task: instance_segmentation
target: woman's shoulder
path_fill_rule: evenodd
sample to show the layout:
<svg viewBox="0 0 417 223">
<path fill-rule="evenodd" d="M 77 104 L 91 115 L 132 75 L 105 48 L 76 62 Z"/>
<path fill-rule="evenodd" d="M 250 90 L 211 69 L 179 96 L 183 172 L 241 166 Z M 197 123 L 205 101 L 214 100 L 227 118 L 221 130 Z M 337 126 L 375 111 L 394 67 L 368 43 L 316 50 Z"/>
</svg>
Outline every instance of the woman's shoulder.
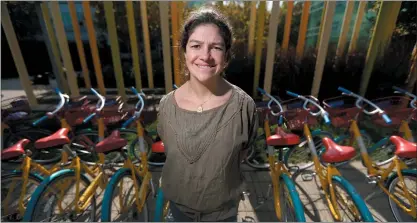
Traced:
<svg viewBox="0 0 417 223">
<path fill-rule="evenodd" d="M 239 100 L 242 106 L 247 108 L 248 109 L 252 111 L 256 109 L 256 104 L 253 98 L 247 93 L 244 90 L 237 86 L 233 84 L 231 84 L 234 89 L 235 92 L 237 96 L 238 96 L 236 100 Z"/>
<path fill-rule="evenodd" d="M 159 112 L 164 110 L 171 101 L 171 99 L 173 96 L 175 90 L 172 90 L 172 91 L 163 96 L 160 100 L 159 103 L 158 108 L 159 106 Z"/>
</svg>

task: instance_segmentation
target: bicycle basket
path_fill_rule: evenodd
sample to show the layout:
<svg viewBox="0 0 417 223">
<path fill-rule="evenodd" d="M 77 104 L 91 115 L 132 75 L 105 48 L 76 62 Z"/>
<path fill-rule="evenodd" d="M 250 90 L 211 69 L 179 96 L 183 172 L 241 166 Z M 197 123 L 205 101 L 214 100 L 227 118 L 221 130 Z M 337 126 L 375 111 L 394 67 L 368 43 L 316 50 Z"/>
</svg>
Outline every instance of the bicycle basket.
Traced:
<svg viewBox="0 0 417 223">
<path fill-rule="evenodd" d="M 387 97 L 376 99 L 372 101 L 374 103 L 388 114 L 392 122 L 390 125 L 386 124 L 384 120 L 378 115 L 372 117 L 372 121 L 377 125 L 384 127 L 391 127 L 396 125 L 400 125 L 402 120 L 407 120 L 412 114 L 413 108 L 410 107 L 410 98 L 402 96 L 390 96 L 392 97 Z"/>
<path fill-rule="evenodd" d="M 292 99 L 282 102 L 281 104 L 283 108 L 284 112 L 284 116 L 286 123 L 287 127 L 292 131 L 296 131 L 303 130 L 303 126 L 306 120 L 307 120 L 307 124 L 310 126 L 314 126 L 318 124 L 317 117 L 310 115 L 309 111 L 307 111 L 303 109 L 303 105 L 305 101 L 301 99 L 295 98 L 296 99 Z M 318 108 L 310 104 L 308 105 L 311 107 L 307 107 L 312 110 L 310 111 L 317 112 Z"/>
<path fill-rule="evenodd" d="M 349 121 L 353 119 L 360 111 L 361 110 L 355 106 L 356 98 L 354 98 L 347 96 L 341 95 L 343 96 L 339 96 L 323 100 L 324 109 L 328 112 L 331 120 L 332 125 L 337 128 L 345 128 L 349 127 Z"/>
</svg>

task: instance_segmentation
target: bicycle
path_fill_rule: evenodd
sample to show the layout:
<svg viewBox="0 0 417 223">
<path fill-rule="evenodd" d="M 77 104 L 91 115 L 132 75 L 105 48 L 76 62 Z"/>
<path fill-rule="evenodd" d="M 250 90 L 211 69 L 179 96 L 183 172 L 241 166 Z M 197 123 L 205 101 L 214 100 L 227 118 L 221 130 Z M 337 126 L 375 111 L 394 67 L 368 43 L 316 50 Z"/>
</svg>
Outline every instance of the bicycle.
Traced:
<svg viewBox="0 0 417 223">
<path fill-rule="evenodd" d="M 330 138 L 326 137 L 323 138 L 323 144 L 326 149 L 321 158 L 329 164 L 326 166 L 321 165 L 312 137 L 308 124 L 307 117 L 303 123 L 304 129 L 304 134 L 308 141 L 309 148 L 310 148 L 314 164 L 315 174 L 319 178 L 320 188 L 324 193 L 330 211 L 335 221 L 339 221 L 346 220 L 345 217 L 342 217 L 339 205 L 345 205 L 352 216 L 353 220 L 348 221 L 366 221 L 364 222 L 374 221 L 373 217 L 361 196 L 357 193 L 354 187 L 344 178 L 333 164 L 351 159 L 355 154 L 355 150 L 353 147 L 341 146 L 337 146 Z M 304 102 L 303 105 L 303 109 L 307 111 L 306 115 L 310 115 L 314 117 L 321 117 L 328 126 L 331 123 L 328 114 L 317 102 L 317 101 L 308 96 L 304 96 L 288 91 L 287 94 Z M 352 200 L 350 205 L 347 201 L 348 197 Z M 341 194 L 343 190 L 348 196 Z"/>
<path fill-rule="evenodd" d="M 82 121 L 86 123 L 97 116 L 99 142 L 94 146 L 94 150 L 98 153 L 99 160 L 91 168 L 87 166 L 88 162 L 80 159 L 78 153 L 73 151 L 68 145 L 64 145 L 63 149 L 72 156 L 72 160 L 68 167 L 58 171 L 49 176 L 45 177 L 41 184 L 35 190 L 28 204 L 23 217 L 23 221 L 38 221 L 43 220 L 43 216 L 37 216 L 47 212 L 49 221 L 56 220 L 51 217 L 61 217 L 62 220 L 67 219 L 73 220 L 80 217 L 91 222 L 95 221 L 96 216 L 96 190 L 100 187 L 103 191 L 108 181 L 108 176 L 105 170 L 110 170 L 115 171 L 115 163 L 111 162 L 105 162 L 105 155 L 112 152 L 120 152 L 123 154 L 122 148 L 127 145 L 127 140 L 120 138 L 120 134 L 117 130 L 113 131 L 107 138 L 104 138 L 105 127 L 103 118 L 100 114 L 105 105 L 105 98 L 92 88 L 90 89 L 99 99 L 96 105 L 96 110 Z M 75 186 L 75 198 L 70 198 L 70 203 L 74 206 L 72 210 L 64 210 L 62 202 L 66 201 L 63 197 L 68 194 L 71 196 L 69 190 L 71 186 Z M 60 213 L 52 213 L 56 207 Z M 83 212 L 90 212 L 89 215 L 83 216 Z M 71 178 L 75 178 L 75 183 L 71 183 Z M 46 197 L 46 201 L 40 200 Z M 91 177 L 91 182 L 87 175 Z M 70 206 L 65 208 L 71 208 Z M 41 203 L 46 202 L 46 204 Z"/>
<path fill-rule="evenodd" d="M 136 94 L 139 100 L 135 107 L 136 110 L 133 116 L 123 124 L 122 129 L 130 125 L 131 123 L 136 122 L 137 131 L 137 135 L 140 151 L 140 163 L 137 169 L 134 165 L 131 160 L 125 157 L 125 162 L 121 169 L 118 170 L 113 176 L 105 189 L 102 205 L 102 210 L 101 221 L 106 222 L 113 221 L 113 216 L 118 220 L 122 220 L 113 214 L 117 213 L 112 210 L 113 204 L 122 210 L 116 212 L 121 215 L 129 217 L 132 216 L 138 217 L 139 213 L 143 213 L 143 219 L 131 219 L 135 221 L 148 221 L 148 210 L 146 201 L 147 201 L 150 190 L 153 195 L 156 195 L 152 181 L 152 176 L 148 169 L 147 156 L 147 151 L 144 147 L 144 130 L 140 121 L 138 121 L 144 106 L 144 101 L 141 95 L 144 95 L 143 92 L 139 93 L 132 86 L 132 91 Z M 130 178 L 133 183 L 127 183 L 126 188 L 128 192 L 134 191 L 133 197 L 132 199 L 128 198 L 129 193 L 124 196 L 120 193 L 124 190 L 124 178 Z M 132 210 L 135 213 L 131 213 Z"/>
<path fill-rule="evenodd" d="M 417 145 L 395 134 L 388 139 L 396 146 L 395 154 L 389 166 L 385 168 L 377 166 L 368 155 L 368 150 L 363 144 L 361 134 L 358 130 L 357 121 L 354 119 L 350 121 L 350 128 L 353 136 L 360 146 L 361 156 L 363 161 L 363 165 L 367 168 L 367 179 L 369 184 L 374 184 L 380 188 L 379 193 L 383 192 L 387 195 L 392 213 L 397 221 L 402 222 L 409 220 L 416 221 L 417 219 L 417 213 L 416 209 L 417 205 L 417 195 L 416 191 L 417 177 L 417 170 L 408 168 L 403 159 L 415 159 L 417 156 Z M 384 121 L 388 124 L 392 122 L 389 116 L 379 106 L 363 97 L 356 94 L 342 87 L 337 88 L 345 95 L 356 98 L 356 107 L 366 114 L 371 116 L 378 115 L 377 117 L 382 117 Z M 406 177 L 415 188 L 409 189 L 405 183 Z M 364 200 L 368 200 L 377 194 L 375 191 Z M 417 100 L 416 97 L 413 101 L 413 107 L 415 108 Z M 400 201 L 400 195 L 405 200 Z M 401 213 L 406 214 L 404 218 Z M 408 217 L 412 219 L 405 219 Z"/>
<path fill-rule="evenodd" d="M 297 146 L 300 142 L 300 138 L 297 134 L 287 133 L 281 128 L 283 109 L 279 101 L 259 87 L 258 89 L 261 93 L 269 98 L 268 108 L 273 116 L 278 116 L 280 120 L 275 134 L 273 136 L 266 128 L 266 143 L 268 147 L 268 158 L 270 173 L 272 181 L 274 205 L 276 215 L 279 221 L 301 222 L 305 222 L 304 209 L 293 181 L 292 181 L 290 172 L 283 163 L 283 148 L 290 146 Z M 278 106 L 279 110 L 276 114 L 272 109 L 270 104 L 274 103 Z M 276 161 L 274 152 L 278 148 L 278 158 Z M 270 191 L 268 190 L 267 198 Z M 286 215 L 290 212 L 290 216 Z M 268 124 L 266 124 L 267 128 Z"/>
</svg>

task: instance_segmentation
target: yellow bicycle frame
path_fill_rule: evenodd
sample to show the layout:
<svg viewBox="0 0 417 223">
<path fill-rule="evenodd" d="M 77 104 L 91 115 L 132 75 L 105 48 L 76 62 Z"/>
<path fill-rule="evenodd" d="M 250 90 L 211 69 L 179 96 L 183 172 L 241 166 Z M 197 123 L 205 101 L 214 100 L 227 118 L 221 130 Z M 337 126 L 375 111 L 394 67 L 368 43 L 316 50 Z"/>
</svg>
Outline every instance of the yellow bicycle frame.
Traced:
<svg viewBox="0 0 417 223">
<path fill-rule="evenodd" d="M 368 154 L 367 149 L 364 145 L 356 120 L 351 120 L 350 131 L 353 135 L 361 149 L 361 156 L 369 175 L 375 177 L 379 177 L 377 183 L 381 190 L 385 193 L 400 207 L 408 214 L 415 218 L 417 217 L 417 212 L 416 210 L 417 206 L 416 202 L 412 198 L 417 199 L 417 194 L 413 193 L 412 192 L 411 196 L 409 190 L 405 186 L 401 188 L 405 196 L 411 205 L 410 209 L 406 208 L 400 201 L 385 188 L 384 182 L 393 171 L 396 170 L 399 178 L 402 185 L 405 185 L 403 176 L 401 171 L 407 168 L 406 164 L 395 155 L 394 158 L 388 168 L 382 168 L 375 165 L 371 159 Z M 411 131 L 408 127 L 408 125 L 404 120 L 400 128 L 404 131 L 405 135 L 410 134 L 411 136 Z"/>
<path fill-rule="evenodd" d="M 317 155 L 317 152 L 315 148 L 311 133 L 307 123 L 304 123 L 304 134 L 309 144 L 309 146 L 312 151 L 313 160 L 315 169 L 320 181 L 320 184 L 325 194 L 326 200 L 330 209 L 332 215 L 336 221 L 342 221 L 341 216 L 339 210 L 336 208 L 337 206 L 336 196 L 332 182 L 332 176 L 341 176 L 340 172 L 337 169 L 334 165 L 330 164 L 326 167 L 322 166 Z M 355 216 L 356 219 L 359 219 L 360 213 L 356 210 L 351 209 L 351 213 Z M 346 201 L 344 197 L 341 197 L 344 203 L 346 204 Z"/>
</svg>

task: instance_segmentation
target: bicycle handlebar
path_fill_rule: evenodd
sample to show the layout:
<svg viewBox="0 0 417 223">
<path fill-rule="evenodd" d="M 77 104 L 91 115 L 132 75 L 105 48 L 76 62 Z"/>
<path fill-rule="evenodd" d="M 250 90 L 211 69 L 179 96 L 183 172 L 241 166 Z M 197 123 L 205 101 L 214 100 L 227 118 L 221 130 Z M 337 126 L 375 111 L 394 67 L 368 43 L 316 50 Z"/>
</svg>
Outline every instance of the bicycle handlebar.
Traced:
<svg viewBox="0 0 417 223">
<path fill-rule="evenodd" d="M 99 99 L 99 100 L 96 105 L 96 109 L 93 113 L 86 117 L 83 121 L 84 124 L 88 122 L 94 117 L 104 108 L 105 104 L 105 97 L 104 97 L 98 93 L 95 89 L 91 88 L 91 90 Z"/>
<path fill-rule="evenodd" d="M 45 115 L 39 119 L 33 122 L 32 125 L 35 126 L 56 114 L 59 110 L 60 111 L 65 104 L 69 100 L 69 96 L 65 94 L 62 93 L 59 88 L 55 88 L 55 92 L 57 93 L 60 98 L 60 101 L 55 110 L 51 112 L 47 112 L 46 115 Z"/>
<path fill-rule="evenodd" d="M 326 125 L 330 125 L 331 123 L 328 113 L 315 101 L 311 99 L 301 95 L 294 93 L 290 91 L 286 91 L 288 95 L 292 96 L 293 97 L 301 99 L 305 101 L 303 105 L 303 109 L 307 111 L 313 116 L 317 116 L 321 115 L 324 120 Z M 319 108 L 319 111 L 315 113 L 311 111 L 307 108 L 307 105 L 310 103 Z M 317 98 L 312 97 L 315 99 Z"/>
<path fill-rule="evenodd" d="M 136 104 L 135 109 L 138 111 L 135 111 L 134 115 L 122 124 L 122 129 L 124 129 L 128 126 L 138 118 L 139 118 L 144 107 L 144 100 L 142 96 L 142 95 L 145 96 L 145 95 L 141 90 L 141 93 L 140 93 L 133 87 L 131 87 L 131 91 L 132 90 L 134 94 L 136 94 L 139 99 L 138 103 Z"/>
<path fill-rule="evenodd" d="M 338 87 L 338 90 L 342 92 L 342 94 L 350 96 L 357 98 L 357 100 L 355 104 L 356 106 L 357 107 L 362 110 L 365 114 L 369 115 L 373 115 L 377 113 L 379 113 L 387 124 L 391 124 L 392 122 L 389 116 L 380 108 L 378 106 L 367 99 L 348 90 L 342 87 Z M 363 108 L 360 104 L 361 102 L 365 102 L 369 105 L 375 108 L 375 110 L 373 111 L 369 111 Z"/>
<path fill-rule="evenodd" d="M 272 115 L 277 116 L 284 111 L 283 110 L 283 109 L 280 103 L 276 98 L 269 94 L 263 89 L 258 87 L 257 90 L 262 94 L 270 98 L 270 99 L 267 106 L 268 106 L 268 110 L 269 108 L 270 110 L 272 114 Z M 280 110 L 280 111 L 276 113 L 272 110 L 271 105 L 274 101 L 276 105 L 277 104 Z M 282 115 L 280 118 L 280 123 L 282 120 Z"/>
<path fill-rule="evenodd" d="M 391 87 L 395 90 L 397 90 L 393 93 L 401 93 L 411 97 L 412 98 L 414 99 L 412 101 L 411 99 L 410 105 L 412 108 L 417 109 L 417 96 L 405 90 L 395 86 Z"/>
</svg>

